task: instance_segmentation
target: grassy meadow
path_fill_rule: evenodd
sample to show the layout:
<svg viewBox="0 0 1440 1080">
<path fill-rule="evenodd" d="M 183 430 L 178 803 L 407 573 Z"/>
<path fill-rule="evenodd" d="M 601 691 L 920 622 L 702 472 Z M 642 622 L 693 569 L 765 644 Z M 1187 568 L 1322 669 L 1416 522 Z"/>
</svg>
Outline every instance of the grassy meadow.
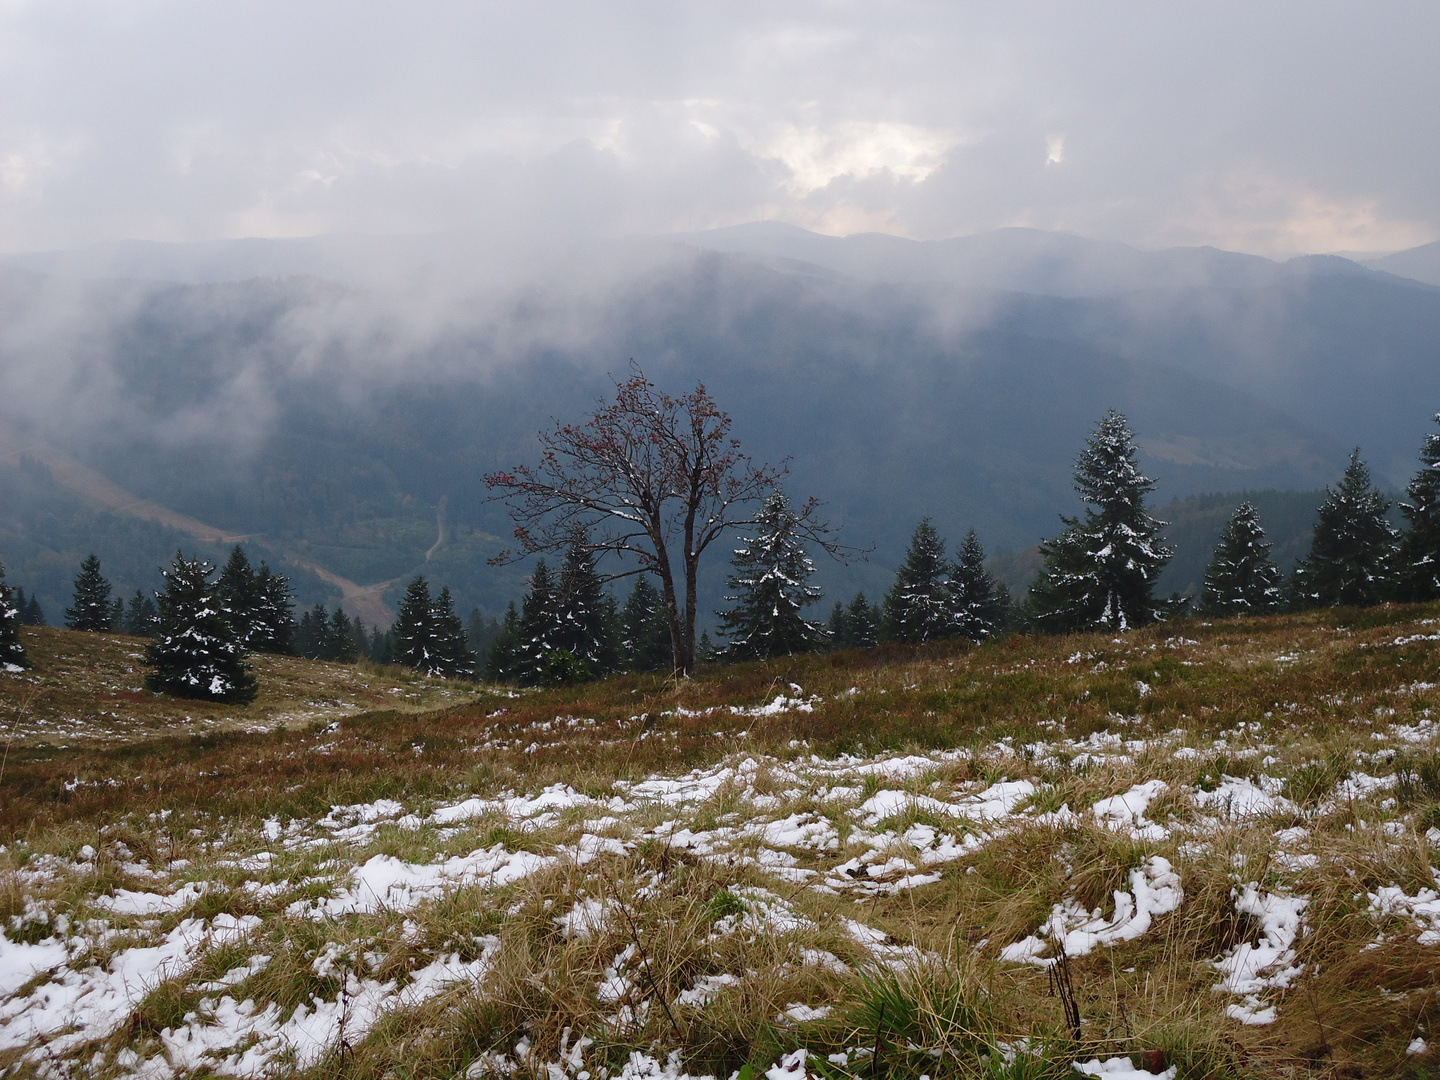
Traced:
<svg viewBox="0 0 1440 1080">
<path fill-rule="evenodd" d="M 753 1080 L 1156 1075 L 1179 1077 L 1440 1077 L 1440 899 L 1434 861 L 1440 842 L 1440 606 L 1394 607 L 1229 622 L 1190 620 L 1130 633 L 896 647 L 705 670 L 687 681 L 634 674 L 547 692 L 439 684 L 393 671 L 258 658 L 262 698 L 245 709 L 160 699 L 139 690 L 138 639 L 30 630 L 35 672 L 0 676 L 0 721 L 8 731 L 0 789 L 0 1076 L 542 1077 L 549 1080 L 707 1076 Z"/>
</svg>

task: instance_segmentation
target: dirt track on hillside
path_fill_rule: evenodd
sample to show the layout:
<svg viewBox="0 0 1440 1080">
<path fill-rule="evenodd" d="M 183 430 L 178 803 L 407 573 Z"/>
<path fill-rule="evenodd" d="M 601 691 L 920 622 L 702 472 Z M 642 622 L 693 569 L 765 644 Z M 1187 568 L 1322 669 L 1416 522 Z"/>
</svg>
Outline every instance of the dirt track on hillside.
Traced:
<svg viewBox="0 0 1440 1080">
<path fill-rule="evenodd" d="M 388 626 L 395 616 L 383 600 L 383 594 L 392 581 L 363 585 L 345 578 L 282 546 L 245 534 L 234 534 L 135 495 L 51 444 L 23 434 L 6 421 L 0 418 L 0 462 L 17 465 L 27 457 L 46 466 L 57 484 L 73 494 L 107 509 L 157 523 L 182 532 L 208 543 L 229 544 L 247 541 L 287 559 L 341 590 L 343 605 L 351 615 L 358 616 L 371 626 Z"/>
</svg>

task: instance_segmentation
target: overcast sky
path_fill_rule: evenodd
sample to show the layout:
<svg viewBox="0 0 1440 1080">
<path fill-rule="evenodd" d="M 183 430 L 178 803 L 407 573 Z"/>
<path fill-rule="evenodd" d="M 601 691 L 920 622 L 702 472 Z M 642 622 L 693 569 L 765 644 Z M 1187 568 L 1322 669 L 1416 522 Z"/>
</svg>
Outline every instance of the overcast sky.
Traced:
<svg viewBox="0 0 1440 1080">
<path fill-rule="evenodd" d="M 942 3 L 611 2 L 422 3 L 316 2 L 0 2 L 0 251 L 42 250 L 117 239 L 192 240 L 355 231 L 397 233 L 468 230 L 539 239 L 699 229 L 764 218 L 836 233 L 877 230 L 930 240 L 1016 224 L 1060 229 L 1147 246 L 1202 243 L 1264 254 L 1396 250 L 1440 239 L 1440 3 Z"/>
</svg>

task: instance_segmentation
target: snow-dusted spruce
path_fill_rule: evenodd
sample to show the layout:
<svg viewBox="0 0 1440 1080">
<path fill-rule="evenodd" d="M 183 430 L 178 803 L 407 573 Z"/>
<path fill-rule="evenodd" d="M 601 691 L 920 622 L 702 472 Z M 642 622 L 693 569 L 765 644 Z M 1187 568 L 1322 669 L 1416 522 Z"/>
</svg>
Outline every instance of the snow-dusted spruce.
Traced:
<svg viewBox="0 0 1440 1080">
<path fill-rule="evenodd" d="M 984 567 L 984 553 L 973 528 L 967 536 L 950 571 L 946 589 L 953 632 L 976 642 L 991 637 L 1003 628 L 1007 618 L 1009 605 L 1007 593 Z"/>
<path fill-rule="evenodd" d="M 1440 434 L 1432 433 L 1426 436 L 1420 455 L 1421 466 L 1407 487 L 1406 500 L 1400 504 L 1408 525 L 1400 543 L 1396 571 L 1396 592 L 1402 600 L 1425 601 L 1440 597 Z M 1440 413 L 1433 418 L 1440 424 Z"/>
<path fill-rule="evenodd" d="M 560 656 L 560 598 L 558 584 L 544 559 L 538 559 L 530 579 L 530 587 L 522 603 L 516 665 L 509 677 L 523 685 L 541 685 L 566 682 L 574 673 L 573 657 L 567 652 Z"/>
<path fill-rule="evenodd" d="M 669 623 L 662 597 L 646 574 L 637 575 L 633 589 L 621 613 L 621 646 L 624 664 L 628 671 L 657 671 L 670 669 L 672 661 Z"/>
<path fill-rule="evenodd" d="M 20 612 L 11 589 L 6 582 L 3 564 L 0 564 L 0 669 L 11 668 L 21 669 L 31 667 L 19 634 L 21 622 Z"/>
<path fill-rule="evenodd" d="M 558 590 L 556 643 L 561 650 L 568 652 L 591 678 L 606 674 L 618 666 L 618 615 L 613 597 L 604 590 L 589 539 L 583 530 L 578 529 L 561 565 Z"/>
<path fill-rule="evenodd" d="M 97 556 L 90 554 L 82 563 L 74 582 L 73 605 L 65 611 L 65 624 L 68 629 L 92 632 L 110 632 L 114 627 L 112 606 L 110 598 L 111 584 L 101 573 L 101 565 Z"/>
<path fill-rule="evenodd" d="M 212 578 L 214 566 L 201 560 L 187 560 L 178 550 L 170 568 L 164 571 L 165 591 L 158 596 L 157 637 L 147 646 L 145 663 L 150 669 L 144 682 L 148 689 L 177 696 L 245 704 L 256 698 L 257 686 L 229 613 Z"/>
<path fill-rule="evenodd" d="M 323 655 L 325 659 L 342 663 L 354 663 L 360 655 L 360 644 L 356 637 L 356 626 L 344 611 L 343 606 L 337 606 L 336 610 L 331 614 L 328 625 L 324 627 L 323 640 Z"/>
<path fill-rule="evenodd" d="M 723 658 L 735 660 L 760 659 L 814 651 L 823 641 L 823 631 L 803 617 L 803 610 L 820 598 L 820 591 L 808 584 L 815 566 L 807 554 L 799 517 L 778 486 L 764 499 L 753 526 L 732 554 L 732 571 L 727 578 L 731 607 L 719 613 Z"/>
<path fill-rule="evenodd" d="M 241 546 L 237 544 L 233 548 L 217 582 L 218 593 L 230 611 L 235 631 L 246 648 L 253 650 L 257 627 L 256 622 L 260 605 L 259 589 L 255 574 Z"/>
<path fill-rule="evenodd" d="M 1163 523 L 1147 515 L 1144 502 L 1155 482 L 1141 473 L 1136 464 L 1137 450 L 1124 416 L 1112 408 L 1100 422 L 1078 458 L 1074 476 L 1075 488 L 1088 505 L 1083 518 L 1061 518 L 1066 527 L 1060 535 L 1040 545 L 1045 562 L 1032 587 L 1027 605 L 1031 620 L 1043 631 L 1063 633 L 1097 629 L 1121 631 L 1165 619 L 1172 611 L 1171 603 L 1155 599 L 1153 590 L 1160 573 L 1173 554 L 1160 540 Z"/>
<path fill-rule="evenodd" d="M 953 633 L 945 554 L 945 542 L 927 516 L 920 522 L 913 535 L 904 560 L 897 571 L 895 582 L 884 597 L 881 633 L 885 639 L 911 643 L 940 639 Z"/>
<path fill-rule="evenodd" d="M 1368 606 L 1383 600 L 1391 590 L 1398 533 L 1385 517 L 1390 505 L 1372 485 L 1369 470 L 1359 456 L 1358 446 L 1352 453 L 1341 481 L 1333 490 L 1327 488 L 1327 498 L 1319 509 L 1310 551 L 1297 566 L 1290 585 L 1293 603 L 1300 607 L 1329 606 Z"/>
<path fill-rule="evenodd" d="M 408 586 L 392 631 L 394 661 L 433 677 L 467 679 L 475 677 L 474 662 L 465 645 L 463 624 L 455 613 L 448 587 L 443 588 L 437 597 L 432 598 L 428 583 L 423 576 L 417 576 Z"/>
<path fill-rule="evenodd" d="M 263 560 L 255 576 L 256 608 L 251 614 L 250 648 L 254 651 L 286 655 L 291 653 L 295 624 L 293 613 L 293 598 L 287 576 L 272 572 Z"/>
<path fill-rule="evenodd" d="M 455 612 L 453 601 L 448 586 L 443 586 L 432 607 L 431 620 L 434 630 L 438 660 L 438 674 L 445 678 L 461 680 L 474 680 L 476 676 L 475 659 L 467 645 L 463 622 Z M 337 615 L 342 615 L 341 610 L 337 608 Z"/>
<path fill-rule="evenodd" d="M 1205 614 L 1219 616 L 1262 614 L 1275 611 L 1282 602 L 1282 574 L 1270 556 L 1271 544 L 1267 541 L 1255 506 L 1246 500 L 1237 507 L 1221 535 L 1204 577 L 1200 609 Z"/>
<path fill-rule="evenodd" d="M 432 616 L 433 604 L 428 582 L 423 576 L 418 575 L 409 585 L 401 601 L 397 618 L 392 629 L 394 662 L 427 673 L 439 663 Z"/>
</svg>

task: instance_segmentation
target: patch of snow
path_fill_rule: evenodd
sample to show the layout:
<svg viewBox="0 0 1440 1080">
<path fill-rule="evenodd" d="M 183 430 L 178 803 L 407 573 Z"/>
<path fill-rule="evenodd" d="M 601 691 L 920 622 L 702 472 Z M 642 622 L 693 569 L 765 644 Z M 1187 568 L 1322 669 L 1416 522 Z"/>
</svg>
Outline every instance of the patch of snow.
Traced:
<svg viewBox="0 0 1440 1080">
<path fill-rule="evenodd" d="M 1163 840 L 1169 836 L 1169 830 L 1160 825 L 1146 821 L 1145 814 L 1151 801 L 1168 789 L 1166 781 L 1156 779 L 1134 786 L 1125 793 L 1098 801 L 1091 810 L 1100 825 L 1126 832 L 1138 839 L 1153 840 Z"/>
<path fill-rule="evenodd" d="M 1219 812 L 1222 816 L 1235 819 L 1250 818 L 1279 813 L 1298 813 L 1299 809 L 1297 805 L 1279 794 L 1284 782 L 1261 775 L 1258 784 L 1248 779 L 1224 775 L 1220 784 L 1212 791 L 1197 790 L 1192 797 L 1198 807 Z"/>
<path fill-rule="evenodd" d="M 1413 898 L 1396 886 L 1383 886 L 1374 893 L 1368 894 L 1372 916 L 1377 919 L 1392 916 L 1407 918 L 1421 929 L 1416 942 L 1423 946 L 1440 945 L 1440 893 L 1433 889 L 1421 888 Z M 1436 882 L 1440 885 L 1440 874 Z"/>
<path fill-rule="evenodd" d="M 188 883 L 169 895 L 147 892 L 140 892 L 119 888 L 113 896 L 101 896 L 90 900 L 91 905 L 116 915 L 129 916 L 146 916 L 183 911 L 203 896 L 206 890 L 203 884 Z"/>
<path fill-rule="evenodd" d="M 825 1006 L 813 1007 L 803 1003 L 789 1003 L 781 1016 L 797 1023 L 808 1023 L 827 1019 L 833 1010 L 831 1006 Z"/>
<path fill-rule="evenodd" d="M 1108 947 L 1140 937 L 1150 929 L 1154 917 L 1175 911 L 1183 899 L 1182 882 L 1167 859 L 1153 855 L 1146 864 L 1131 870 L 1129 876 L 1131 892 L 1117 890 L 1113 893 L 1114 913 L 1108 920 L 1100 907 L 1088 912 L 1073 899 L 1067 899 L 1054 906 L 1050 917 L 1037 933 L 1003 948 L 1000 954 L 1002 960 L 1044 967 L 1054 966 L 1058 959 L 1041 955 L 1053 946 L 1071 957 L 1086 956 L 1098 946 Z"/>
<path fill-rule="evenodd" d="M 691 989 L 680 992 L 675 1003 L 680 1006 L 687 1006 L 702 1008 L 710 1003 L 725 987 L 740 984 L 740 978 L 730 973 L 724 973 L 717 975 L 705 975 L 697 978 Z"/>
<path fill-rule="evenodd" d="M 337 918 L 352 914 L 372 914 L 382 910 L 406 912 L 449 889 L 479 883 L 496 886 L 518 881 L 558 862 L 555 856 L 542 856 L 527 852 L 508 852 L 501 843 L 492 848 L 430 864 L 407 863 L 389 855 L 377 855 L 351 871 L 351 885 L 334 897 L 296 902 L 285 910 L 290 917 Z"/>
<path fill-rule="evenodd" d="M 467 962 L 454 955 L 443 956 L 411 974 L 405 986 L 345 974 L 345 993 L 331 1003 L 318 999 L 299 1005 L 283 1023 L 279 1006 L 272 1002 L 262 1008 L 253 1000 L 237 1002 L 231 997 L 202 1000 L 202 1006 L 179 1030 L 165 1029 L 159 1037 L 173 1071 L 208 1069 L 225 1076 L 256 1077 L 269 1074 L 282 1058 L 292 1055 L 295 1069 L 311 1068 L 340 1045 L 353 1045 L 362 1040 L 384 1013 L 399 1008 L 413 1008 L 458 983 L 475 984 L 485 978 L 500 940 L 491 936 L 483 941 L 481 957 Z"/>
<path fill-rule="evenodd" d="M 1243 997 L 1243 1002 L 1227 1006 L 1227 1015 L 1248 1025 L 1272 1024 L 1277 1016 L 1275 1007 L 1264 1003 L 1258 995 L 1266 989 L 1285 989 L 1304 971 L 1304 965 L 1296 963 L 1295 942 L 1304 930 L 1303 913 L 1309 898 L 1261 892 L 1252 881 L 1236 897 L 1236 910 L 1260 920 L 1262 937 L 1255 943 L 1242 943 L 1214 965 L 1223 976 L 1213 989 Z"/>
<path fill-rule="evenodd" d="M 592 899 L 584 899 L 577 902 L 565 915 L 554 920 L 567 937 L 574 937 L 584 940 L 590 940 L 595 934 L 603 932 L 607 924 L 613 906 L 612 902 Z"/>
<path fill-rule="evenodd" d="M 11 996 L 22 986 L 37 976 L 49 972 L 65 963 L 69 957 L 69 950 L 65 942 L 57 937 L 51 937 L 32 944 L 13 942 L 0 933 L 0 998 Z"/>
<path fill-rule="evenodd" d="M 1103 1077 L 1109 1080 L 1164 1080 L 1175 1080 L 1177 1073 L 1177 1067 L 1173 1066 L 1158 1074 L 1136 1068 L 1129 1057 L 1116 1057 L 1102 1061 L 1096 1058 L 1084 1063 L 1074 1062 L 1073 1067 L 1078 1074 Z"/>
<path fill-rule="evenodd" d="M 38 1043 L 40 1054 L 65 1053 L 92 1040 L 107 1037 L 129 1017 L 133 1010 L 157 983 L 185 972 L 204 948 L 242 940 L 262 924 L 258 916 L 237 917 L 219 914 L 209 926 L 197 919 L 185 919 L 157 944 L 119 950 L 106 965 L 57 971 L 54 978 L 23 997 L 11 997 L 0 1005 L 0 1049 L 15 1049 Z"/>
</svg>

